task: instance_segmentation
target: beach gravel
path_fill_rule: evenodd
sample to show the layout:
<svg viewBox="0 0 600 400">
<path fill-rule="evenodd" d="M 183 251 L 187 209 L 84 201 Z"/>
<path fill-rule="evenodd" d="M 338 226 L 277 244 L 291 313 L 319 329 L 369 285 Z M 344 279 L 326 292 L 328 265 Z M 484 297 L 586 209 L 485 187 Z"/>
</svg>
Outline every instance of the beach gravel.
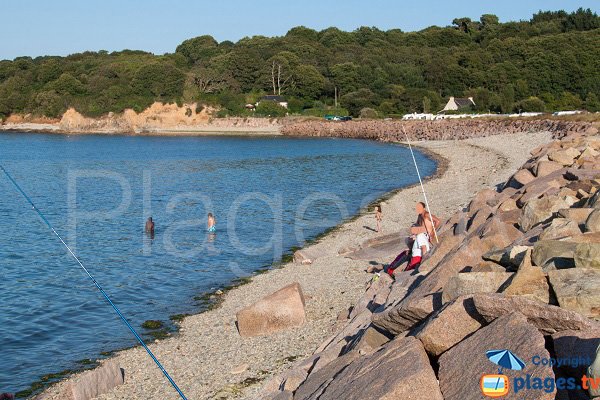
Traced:
<svg viewBox="0 0 600 400">
<path fill-rule="evenodd" d="M 353 260 L 337 255 L 342 248 L 356 248 L 366 240 L 381 235 L 401 231 L 415 220 L 414 204 L 423 200 L 420 186 L 414 186 L 399 191 L 385 201 L 383 208 L 383 232 L 379 234 L 370 229 L 375 226 L 375 217 L 370 211 L 338 227 L 311 247 L 320 257 L 305 265 L 290 263 L 266 273 L 253 277 L 251 282 L 227 292 L 220 307 L 204 313 L 187 317 L 182 321 L 179 335 L 153 343 L 149 346 L 189 399 L 252 399 L 270 377 L 287 369 L 296 361 L 310 356 L 320 344 L 335 332 L 338 319 L 363 294 L 367 281 L 372 277 L 364 271 L 369 265 L 368 261 Z M 504 182 L 529 158 L 529 151 L 551 140 L 549 132 L 489 136 L 475 139 L 419 142 L 415 144 L 442 160 L 442 173 L 425 183 L 431 210 L 441 218 L 446 218 L 465 207 L 478 191 Z M 303 326 L 265 336 L 241 337 L 236 328 L 236 312 L 294 281 L 301 285 L 306 301 L 306 322 Z M 180 398 L 141 347 L 118 352 L 113 358 L 125 372 L 125 383 L 107 394 L 102 395 L 97 399 L 175 399 Z M 58 399 L 65 382 L 61 382 L 45 390 L 45 400 Z"/>
</svg>

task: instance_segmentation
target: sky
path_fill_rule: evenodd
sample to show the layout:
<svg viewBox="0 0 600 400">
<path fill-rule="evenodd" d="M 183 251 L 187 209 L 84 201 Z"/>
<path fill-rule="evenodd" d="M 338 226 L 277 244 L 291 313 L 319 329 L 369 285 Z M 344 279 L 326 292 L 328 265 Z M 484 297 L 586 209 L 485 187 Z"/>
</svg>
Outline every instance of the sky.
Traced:
<svg viewBox="0 0 600 400">
<path fill-rule="evenodd" d="M 175 51 L 176 46 L 186 39 L 209 33 L 219 41 L 227 40 L 236 41 L 243 37 L 256 35 L 273 36 L 283 35 L 292 27 L 302 25 L 319 30 L 332 26 L 345 30 L 353 30 L 361 26 L 375 26 L 383 30 L 399 28 L 405 31 L 419 30 L 432 25 L 447 26 L 455 17 L 470 17 L 475 20 L 485 13 L 495 14 L 503 21 L 528 19 L 539 10 L 574 10 L 580 7 L 589 8 L 600 13 L 600 0 L 421 0 L 414 1 L 398 0 L 244 0 L 184 0 L 0 0 L 0 59 L 12 59 L 19 56 L 65 55 L 88 50 L 95 51 L 99 50 L 116 51 L 126 49 L 143 50 L 159 54 Z"/>
</svg>

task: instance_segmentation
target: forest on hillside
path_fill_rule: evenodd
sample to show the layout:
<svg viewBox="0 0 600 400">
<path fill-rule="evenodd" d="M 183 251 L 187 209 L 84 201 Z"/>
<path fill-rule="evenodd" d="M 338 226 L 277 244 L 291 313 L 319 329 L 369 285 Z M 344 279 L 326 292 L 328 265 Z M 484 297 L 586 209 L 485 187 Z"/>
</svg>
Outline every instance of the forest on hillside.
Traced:
<svg viewBox="0 0 600 400">
<path fill-rule="evenodd" d="M 246 103 L 254 103 L 265 94 L 281 94 L 289 101 L 289 113 L 316 116 L 332 113 L 380 117 L 401 115 L 410 112 L 436 112 L 442 109 L 449 96 L 474 98 L 477 112 L 547 111 L 581 109 L 600 112 L 600 17 L 591 10 L 580 9 L 572 13 L 561 11 L 540 11 L 527 21 L 501 23 L 496 15 L 486 14 L 479 21 L 456 17 L 448 27 L 433 26 L 418 32 L 404 32 L 399 29 L 383 31 L 373 27 L 362 27 L 352 32 L 345 32 L 333 27 L 318 31 L 303 27 L 295 27 L 281 37 L 256 36 L 244 38 L 235 43 L 229 41 L 217 42 L 212 36 L 202 36 L 183 41 L 173 53 L 158 56 L 144 51 L 125 50 L 111 53 L 104 51 L 79 53 L 67 56 L 21 57 L 0 62 L 0 118 L 17 112 L 58 118 L 69 106 L 88 116 L 97 116 L 130 108 L 140 112 L 155 101 L 185 103 L 195 102 L 218 108 L 217 117 L 241 115 L 284 115 L 287 111 L 272 103 L 262 102 L 254 113 L 245 109 Z M 339 109 L 333 109 L 335 93 L 338 97 Z"/>
</svg>

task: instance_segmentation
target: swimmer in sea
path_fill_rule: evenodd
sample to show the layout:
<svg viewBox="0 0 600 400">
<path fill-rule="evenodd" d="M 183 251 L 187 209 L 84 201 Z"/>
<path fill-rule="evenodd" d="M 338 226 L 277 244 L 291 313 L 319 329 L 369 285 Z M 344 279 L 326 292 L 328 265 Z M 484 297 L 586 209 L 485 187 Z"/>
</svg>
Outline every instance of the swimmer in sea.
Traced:
<svg viewBox="0 0 600 400">
<path fill-rule="evenodd" d="M 152 218 L 153 217 L 149 217 L 145 225 L 145 232 L 150 235 L 154 237 L 155 225 Z"/>
<path fill-rule="evenodd" d="M 207 224 L 207 232 L 213 233 L 216 232 L 216 220 L 212 213 L 208 213 Z"/>
</svg>

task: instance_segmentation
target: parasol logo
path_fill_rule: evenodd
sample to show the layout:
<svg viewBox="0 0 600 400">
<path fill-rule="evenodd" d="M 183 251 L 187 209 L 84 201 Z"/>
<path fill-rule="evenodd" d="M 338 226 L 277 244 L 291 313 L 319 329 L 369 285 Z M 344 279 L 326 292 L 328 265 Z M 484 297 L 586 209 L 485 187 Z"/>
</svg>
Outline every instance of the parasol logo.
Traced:
<svg viewBox="0 0 600 400">
<path fill-rule="evenodd" d="M 517 370 L 521 370 L 525 367 L 525 363 L 517 356 L 509 350 L 491 350 L 486 352 L 486 356 L 490 361 L 498 366 L 498 374 L 487 374 L 482 376 L 480 382 L 480 387 L 483 395 L 492 398 L 496 398 L 506 396 L 510 390 L 509 378 L 502 373 L 504 369 Z"/>
</svg>

